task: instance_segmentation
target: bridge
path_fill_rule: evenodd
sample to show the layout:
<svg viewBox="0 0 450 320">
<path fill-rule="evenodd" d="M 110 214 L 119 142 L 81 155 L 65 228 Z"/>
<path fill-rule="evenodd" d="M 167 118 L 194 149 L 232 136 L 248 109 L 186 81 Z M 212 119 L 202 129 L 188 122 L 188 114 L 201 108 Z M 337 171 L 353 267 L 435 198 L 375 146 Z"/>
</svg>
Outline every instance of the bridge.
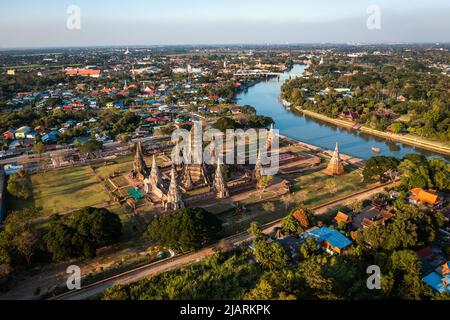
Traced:
<svg viewBox="0 0 450 320">
<path fill-rule="evenodd" d="M 275 72 L 265 71 L 250 71 L 246 72 L 238 72 L 233 75 L 235 76 L 239 76 L 243 77 L 248 76 L 278 76 L 287 75 L 284 73 Z M 288 74 L 289 76 L 294 77 L 300 77 L 304 75 L 300 74 Z"/>
</svg>

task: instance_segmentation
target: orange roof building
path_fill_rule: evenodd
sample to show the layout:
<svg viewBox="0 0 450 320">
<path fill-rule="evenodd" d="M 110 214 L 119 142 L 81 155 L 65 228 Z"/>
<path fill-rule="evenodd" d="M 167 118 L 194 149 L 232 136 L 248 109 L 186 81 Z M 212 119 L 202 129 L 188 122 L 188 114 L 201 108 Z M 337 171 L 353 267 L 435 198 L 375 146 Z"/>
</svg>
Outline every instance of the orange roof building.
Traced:
<svg viewBox="0 0 450 320">
<path fill-rule="evenodd" d="M 435 207 L 442 205 L 443 201 L 443 198 L 438 196 L 436 190 L 431 190 L 431 189 L 427 191 L 421 188 L 414 188 L 410 190 L 410 194 L 411 194 L 408 199 L 410 203 L 415 204 L 426 204 Z"/>
<path fill-rule="evenodd" d="M 344 213 L 339 211 L 334 219 L 338 224 L 341 222 L 348 224 L 352 223 L 352 217 Z"/>
<path fill-rule="evenodd" d="M 101 73 L 101 70 L 87 69 L 80 69 L 76 68 L 78 69 L 67 69 L 66 71 L 66 75 L 71 76 L 83 76 L 96 77 L 96 78 L 100 77 Z"/>
</svg>

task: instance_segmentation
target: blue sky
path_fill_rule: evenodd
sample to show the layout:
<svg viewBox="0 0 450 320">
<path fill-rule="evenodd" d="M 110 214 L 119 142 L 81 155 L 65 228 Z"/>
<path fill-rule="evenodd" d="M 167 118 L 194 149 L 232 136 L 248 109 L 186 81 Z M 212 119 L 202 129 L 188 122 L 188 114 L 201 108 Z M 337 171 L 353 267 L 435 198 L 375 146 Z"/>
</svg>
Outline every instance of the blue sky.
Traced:
<svg viewBox="0 0 450 320">
<path fill-rule="evenodd" d="M 69 0 L 16 0 L 0 2 L 0 47 L 82 46 L 87 45 L 131 45 L 186 44 L 251 43 L 311 43 L 332 42 L 336 43 L 351 42 L 450 42 L 450 0 L 378 0 L 238 0 Z M 381 8 L 381 30 L 368 30 L 366 26 L 367 7 L 374 4 Z M 66 10 L 69 5 L 78 5 L 81 10 L 81 30 L 67 30 L 66 23 L 68 16 Z"/>
</svg>

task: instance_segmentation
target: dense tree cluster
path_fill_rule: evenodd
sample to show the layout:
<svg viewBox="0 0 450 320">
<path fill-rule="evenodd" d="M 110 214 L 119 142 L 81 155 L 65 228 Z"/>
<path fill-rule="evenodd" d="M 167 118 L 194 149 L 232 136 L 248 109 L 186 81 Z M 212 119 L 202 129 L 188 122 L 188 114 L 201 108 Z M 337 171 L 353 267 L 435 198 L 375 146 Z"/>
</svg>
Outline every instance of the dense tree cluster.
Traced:
<svg viewBox="0 0 450 320">
<path fill-rule="evenodd" d="M 10 213 L 4 222 L 3 229 L 0 233 L 0 265 L 4 265 L 12 267 L 18 266 L 24 263 L 30 264 L 33 257 L 38 250 L 41 235 L 38 230 L 30 221 L 40 213 L 39 209 L 32 208 Z"/>
<path fill-rule="evenodd" d="M 237 299 L 243 298 L 247 287 L 251 287 L 255 285 L 261 270 L 257 265 L 247 263 L 245 256 L 241 255 L 233 255 L 229 257 L 220 254 L 216 254 L 197 264 L 193 265 L 183 269 L 157 275 L 129 285 L 117 286 L 107 290 L 103 297 L 106 300 L 165 300 L 169 299 L 174 300 L 218 300 L 229 299 L 233 297 Z"/>
<path fill-rule="evenodd" d="M 358 230 L 354 235 L 355 239 L 354 244 L 343 255 L 332 256 L 319 249 L 316 240 L 309 238 L 298 246 L 297 257 L 289 254 L 285 246 L 265 235 L 257 222 L 251 223 L 248 231 L 254 238 L 253 244 L 247 250 L 214 256 L 192 266 L 142 280 L 132 284 L 114 287 L 107 291 L 102 299 L 210 299 L 291 300 L 296 299 L 305 300 L 328 299 L 326 300 L 389 299 L 418 300 L 423 299 L 449 299 L 448 295 L 436 293 L 422 281 L 421 263 L 415 251 L 436 242 L 438 229 L 444 225 L 444 216 L 436 210 L 420 208 L 405 202 L 400 206 L 385 197 L 373 198 L 373 204 L 383 203 L 396 216 L 385 226 L 376 224 Z M 307 208 L 299 207 L 283 220 L 282 231 L 294 237 L 299 237 L 303 230 L 319 222 L 314 220 Z M 381 290 L 368 290 L 368 266 L 379 266 L 381 273 Z M 155 238 L 164 236 L 160 233 L 173 234 L 172 228 L 157 233 L 163 224 L 159 223 L 154 226 Z M 354 207 L 361 208 L 363 204 L 359 203 Z M 350 237 L 346 230 L 340 231 Z M 236 282 L 231 290 L 230 284 Z"/>
<path fill-rule="evenodd" d="M 20 171 L 19 173 L 13 174 L 8 177 L 7 188 L 8 193 L 12 196 L 18 198 L 26 200 L 32 196 L 32 190 L 30 178 L 24 171 Z"/>
<path fill-rule="evenodd" d="M 444 225 L 444 217 L 441 213 L 431 210 L 420 209 L 414 206 L 406 205 L 397 209 L 394 221 L 386 226 L 374 225 L 358 231 L 357 242 L 368 249 L 376 251 L 390 251 L 408 249 L 419 249 L 431 243 L 436 237 L 436 230 Z"/>
<path fill-rule="evenodd" d="M 232 130 L 241 128 L 246 129 L 253 129 L 266 128 L 275 123 L 271 117 L 262 116 L 262 115 L 249 114 L 243 117 L 242 116 L 239 120 L 235 120 L 229 117 L 223 117 L 218 120 L 213 124 L 213 128 L 224 132 L 228 129 Z"/>
<path fill-rule="evenodd" d="M 58 220 L 51 225 L 48 232 L 44 237 L 45 248 L 51 254 L 54 261 L 62 261 L 71 258 L 81 257 L 86 258 L 90 258 L 95 256 L 95 249 L 115 243 L 120 239 L 122 232 L 122 225 L 119 217 L 106 209 L 86 208 L 78 211 L 66 219 Z"/>
<path fill-rule="evenodd" d="M 284 300 L 308 300 L 325 299 L 329 300 L 356 299 L 403 299 L 408 300 L 446 298 L 446 295 L 437 295 L 421 281 L 420 266 L 416 252 L 407 249 L 383 252 L 377 252 L 358 247 L 352 249 L 344 256 L 330 256 L 317 250 L 317 245 L 314 240 L 309 240 L 299 249 L 303 254 L 299 261 L 287 261 L 287 255 L 283 248 L 276 245 L 269 245 L 259 241 L 256 246 L 256 250 L 261 251 L 257 256 L 258 262 L 269 262 L 254 264 L 249 254 L 237 253 L 228 258 L 218 254 L 190 267 L 158 275 L 127 285 L 114 286 L 104 294 L 103 299 L 109 300 L 168 299 L 213 299 Z M 381 268 L 381 290 L 368 290 L 367 285 L 367 267 L 375 264 Z"/>
<path fill-rule="evenodd" d="M 64 217 L 53 217 L 47 229 L 38 228 L 35 220 L 40 214 L 40 209 L 30 208 L 21 211 L 13 212 L 8 215 L 4 224 L 4 229 L 0 234 L 0 265 L 6 265 L 14 268 L 22 266 L 24 262 L 29 264 L 36 260 L 36 262 L 46 262 L 50 259 L 54 261 L 62 261 L 72 258 L 89 258 L 95 256 L 96 249 L 117 242 L 121 236 L 122 225 L 119 217 L 106 209 L 86 208 Z"/>
<path fill-rule="evenodd" d="M 441 191 L 450 191 L 450 164 L 442 160 L 435 158 L 428 160 L 423 156 L 416 154 L 412 154 L 410 155 L 406 155 L 401 163 L 400 162 L 399 168 L 402 173 L 401 177 L 404 188 L 435 188 Z"/>
<path fill-rule="evenodd" d="M 422 155 L 416 154 L 408 154 L 400 161 L 392 157 L 380 156 L 376 156 L 369 159 L 366 164 L 363 171 L 363 176 L 366 181 L 378 180 L 382 182 L 388 181 L 400 176 L 402 181 L 402 189 L 406 191 L 412 188 L 434 188 L 444 192 L 450 190 L 450 164 L 441 159 L 435 158 L 428 159 Z"/>
<path fill-rule="evenodd" d="M 214 240 L 218 239 L 222 228 L 222 222 L 216 216 L 201 208 L 192 207 L 177 210 L 171 214 L 163 215 L 157 217 L 153 220 L 149 224 L 145 234 L 149 240 L 159 245 L 183 252 L 190 250 L 198 249 Z"/>
<path fill-rule="evenodd" d="M 397 53 L 390 57 L 384 57 L 384 63 L 379 63 L 379 58 L 372 61 L 367 58 L 356 59 L 352 62 L 339 61 L 330 59 L 325 65 L 314 64 L 307 70 L 314 76 L 292 79 L 284 84 L 282 90 L 282 97 L 297 106 L 335 118 L 342 112 L 347 110 L 358 113 L 359 117 L 356 121 L 372 128 L 384 131 L 388 129 L 395 133 L 408 132 L 424 137 L 446 141 L 450 141 L 450 116 L 448 82 L 448 75 L 443 75 L 439 69 L 424 66 L 424 62 L 437 57 L 424 57 L 426 53 L 418 50 L 415 55 L 403 60 L 401 54 Z M 348 88 L 352 91 L 351 95 L 344 95 L 336 91 L 332 90 L 325 94 L 321 91 L 327 88 Z"/>
</svg>

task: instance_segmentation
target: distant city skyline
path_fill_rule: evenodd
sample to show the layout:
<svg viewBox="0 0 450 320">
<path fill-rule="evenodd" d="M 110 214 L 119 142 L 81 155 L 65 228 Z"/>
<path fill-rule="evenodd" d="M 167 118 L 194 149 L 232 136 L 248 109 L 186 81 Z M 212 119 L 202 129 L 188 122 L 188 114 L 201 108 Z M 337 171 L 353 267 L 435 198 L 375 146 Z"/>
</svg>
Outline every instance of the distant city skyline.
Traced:
<svg viewBox="0 0 450 320">
<path fill-rule="evenodd" d="M 107 0 L 74 0 L 68 1 L 42 0 L 38 1 L 18 0 L 0 4 L 0 48 L 111 46 L 181 45 L 248 44 L 355 43 L 391 43 L 450 42 L 450 4 L 448 0 L 411 1 L 401 0 L 350 0 L 341 2 L 329 0 L 313 1 L 291 0 L 173 0 L 157 1 L 131 0 L 125 1 Z M 68 30 L 67 25 L 68 14 L 66 9 L 71 5 L 77 5 L 81 11 L 81 28 L 77 30 Z M 368 6 L 378 5 L 381 14 L 380 29 L 369 30 L 366 23 L 370 15 L 367 11 Z"/>
</svg>

